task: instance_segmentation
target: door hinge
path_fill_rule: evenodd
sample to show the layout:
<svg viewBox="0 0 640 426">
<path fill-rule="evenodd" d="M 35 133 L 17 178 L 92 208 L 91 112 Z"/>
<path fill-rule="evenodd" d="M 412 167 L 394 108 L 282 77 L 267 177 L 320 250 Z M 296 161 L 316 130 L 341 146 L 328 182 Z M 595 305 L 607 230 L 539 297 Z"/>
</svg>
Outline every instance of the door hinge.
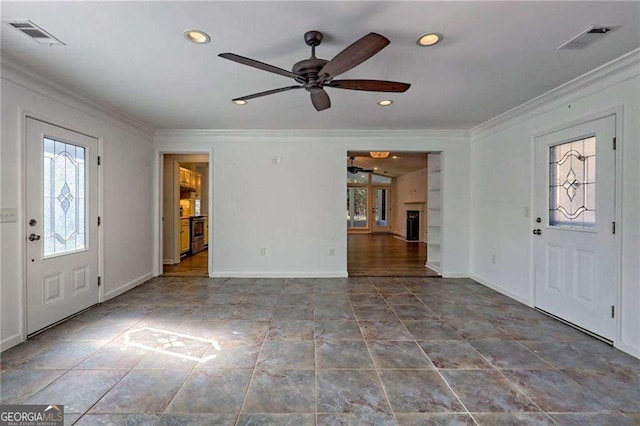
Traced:
<svg viewBox="0 0 640 426">
<path fill-rule="evenodd" d="M 611 318 L 615 318 L 615 306 L 611 306 Z"/>
<path fill-rule="evenodd" d="M 101 156 L 98 156 L 97 159 L 97 165 L 100 166 L 101 164 Z"/>
<path fill-rule="evenodd" d="M 100 226 L 101 224 L 101 218 L 102 217 L 98 216 L 97 221 L 97 225 Z"/>
<path fill-rule="evenodd" d="M 101 286 L 101 278 L 99 275 L 97 278 L 97 285 L 100 286 Z"/>
<path fill-rule="evenodd" d="M 613 139 L 613 150 L 616 150 L 617 148 L 617 140 L 615 136 Z"/>
<path fill-rule="evenodd" d="M 615 234 L 616 232 L 616 222 L 614 222 L 616 221 L 612 222 L 612 233 Z"/>
</svg>

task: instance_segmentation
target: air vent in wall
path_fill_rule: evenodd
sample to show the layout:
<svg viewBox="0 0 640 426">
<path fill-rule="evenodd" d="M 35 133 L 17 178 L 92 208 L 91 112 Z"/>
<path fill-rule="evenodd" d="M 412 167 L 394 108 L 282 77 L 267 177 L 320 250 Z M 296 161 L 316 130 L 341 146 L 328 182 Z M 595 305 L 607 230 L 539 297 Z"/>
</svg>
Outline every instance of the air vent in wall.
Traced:
<svg viewBox="0 0 640 426">
<path fill-rule="evenodd" d="M 28 20 L 21 20 L 17 21 L 9 21 L 7 22 L 10 26 L 19 31 L 33 40 L 40 44 L 49 45 L 65 45 L 63 42 L 56 38 L 40 27 L 34 23 Z"/>
<path fill-rule="evenodd" d="M 603 27 L 591 27 L 578 35 L 560 46 L 558 49 L 582 49 L 600 39 L 613 30 L 611 28 Z"/>
</svg>

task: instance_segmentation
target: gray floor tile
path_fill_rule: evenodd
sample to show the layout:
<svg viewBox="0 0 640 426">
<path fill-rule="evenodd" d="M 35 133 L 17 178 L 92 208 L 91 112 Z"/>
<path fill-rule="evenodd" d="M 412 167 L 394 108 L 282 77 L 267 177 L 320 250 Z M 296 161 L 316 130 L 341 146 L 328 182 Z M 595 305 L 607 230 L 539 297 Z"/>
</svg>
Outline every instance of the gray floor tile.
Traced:
<svg viewBox="0 0 640 426">
<path fill-rule="evenodd" d="M 156 369 L 158 370 L 132 370 L 118 383 L 91 409 L 89 413 L 134 413 L 157 414 L 162 413 L 187 377 L 188 371 L 178 370 Z"/>
<path fill-rule="evenodd" d="M 257 365 L 258 368 L 265 369 L 295 370 L 308 369 L 315 369 L 314 343 L 310 341 L 270 341 L 265 343 L 261 350 Z"/>
<path fill-rule="evenodd" d="M 109 425 L 110 426 L 118 425 L 127 426 L 151 426 L 155 424 L 159 416 L 146 414 L 84 414 L 75 425 L 82 426 Z"/>
<path fill-rule="evenodd" d="M 299 341 L 314 340 L 314 334 L 315 322 L 306 320 L 272 320 L 269 327 L 266 338 L 267 341 L 276 341 L 280 340 L 289 341 Z"/>
<path fill-rule="evenodd" d="M 238 419 L 237 426 L 315 426 L 316 423 L 314 414 L 241 414 Z"/>
<path fill-rule="evenodd" d="M 494 367 L 501 369 L 548 369 L 552 366 L 543 360 L 528 349 L 517 342 L 511 341 L 475 341 L 471 343 Z"/>
<path fill-rule="evenodd" d="M 392 408 L 395 413 L 455 412 L 466 411 L 462 405 L 436 371 L 420 370 L 386 370 L 380 372 L 380 377 L 385 388 Z"/>
<path fill-rule="evenodd" d="M 412 336 L 401 321 L 397 320 L 392 320 L 390 321 L 360 321 L 359 324 L 364 338 L 369 341 L 372 340 L 384 340 L 403 341 L 414 340 L 413 336 Z"/>
<path fill-rule="evenodd" d="M 154 425 L 155 426 L 181 426 L 185 425 L 194 426 L 235 426 L 237 415 L 233 414 L 188 414 L 184 413 L 178 414 L 164 413 Z"/>
<path fill-rule="evenodd" d="M 364 340 L 357 322 L 350 320 L 315 320 L 315 338 L 320 341 L 325 340 L 329 340 L 333 341 L 338 340 Z"/>
<path fill-rule="evenodd" d="M 0 377 L 0 404 L 20 404 L 44 388 L 64 374 L 67 370 L 12 370 L 3 373 Z"/>
<path fill-rule="evenodd" d="M 403 320 L 404 324 L 415 340 L 421 341 L 432 340 L 461 340 L 462 338 L 450 327 L 443 320 Z"/>
<path fill-rule="evenodd" d="M 313 370 L 257 370 L 252 380 L 242 409 L 242 413 L 314 413 L 316 408 L 316 399 L 314 382 L 315 375 Z"/>
<path fill-rule="evenodd" d="M 558 426 L 580 426 L 587 425 L 610 426 L 628 426 L 640 424 L 636 421 L 618 413 L 559 413 L 555 414 L 550 415 Z"/>
<path fill-rule="evenodd" d="M 432 364 L 416 342 L 412 341 L 367 341 L 368 345 L 375 364 L 378 369 L 401 368 L 426 369 L 433 369 Z"/>
<path fill-rule="evenodd" d="M 260 343 L 246 343 L 242 341 L 223 341 L 216 345 L 211 345 L 208 350 L 204 353 L 199 361 L 194 364 L 196 369 L 205 368 L 226 368 L 251 369 L 255 367 L 261 347 Z"/>
<path fill-rule="evenodd" d="M 553 425 L 554 423 L 552 419 L 545 414 L 541 413 L 474 413 L 473 415 L 480 426 L 506 426 L 525 425 L 538 426 Z"/>
<path fill-rule="evenodd" d="M 540 411 L 528 398 L 498 372 L 494 370 L 441 370 L 441 374 L 470 412 L 533 412 Z"/>
<path fill-rule="evenodd" d="M 51 404 L 52 402 L 63 405 L 65 413 L 83 413 L 96 403 L 105 394 L 125 375 L 127 371 L 121 370 L 71 370 L 51 384 L 26 401 L 25 404 Z"/>
<path fill-rule="evenodd" d="M 317 397 L 318 413 L 390 413 L 389 405 L 376 372 L 372 370 L 319 370 L 317 374 Z"/>
<path fill-rule="evenodd" d="M 601 369 L 606 368 L 606 364 L 597 357 L 590 354 L 574 346 L 570 343 L 561 342 L 533 341 L 523 341 L 522 343 L 533 352 L 546 361 L 559 369 L 576 369 L 580 368 L 591 369 Z"/>
<path fill-rule="evenodd" d="M 396 422 L 391 414 L 378 414 L 363 413 L 359 414 L 319 414 L 317 417 L 317 426 L 358 426 L 362 425 L 377 426 L 395 426 Z"/>
<path fill-rule="evenodd" d="M 436 368 L 453 369 L 481 369 L 492 368 L 490 364 L 467 342 L 461 341 L 447 341 L 441 340 L 439 341 L 429 341 L 419 342 L 420 347 L 423 349 Z"/>
<path fill-rule="evenodd" d="M 356 318 L 360 321 L 378 321 L 382 320 L 393 321 L 397 321 L 397 318 L 392 308 L 388 306 L 354 306 L 353 309 L 356 315 Z"/>
<path fill-rule="evenodd" d="M 343 368 L 352 369 L 370 369 L 375 367 L 369 354 L 367 347 L 363 341 L 321 341 L 316 343 L 316 362 L 317 368 L 324 369 L 339 369 Z"/>
<path fill-rule="evenodd" d="M 194 370 L 184 383 L 167 408 L 165 413 L 220 413 L 237 414 L 240 410 L 253 370 L 239 370 L 201 369 Z"/>
<path fill-rule="evenodd" d="M 439 426 L 459 426 L 474 425 L 476 424 L 471 416 L 467 414 L 448 413 L 430 414 L 422 414 L 412 413 L 408 414 L 401 413 L 396 414 L 397 424 L 400 426 L 422 426 L 426 425 Z"/>
</svg>

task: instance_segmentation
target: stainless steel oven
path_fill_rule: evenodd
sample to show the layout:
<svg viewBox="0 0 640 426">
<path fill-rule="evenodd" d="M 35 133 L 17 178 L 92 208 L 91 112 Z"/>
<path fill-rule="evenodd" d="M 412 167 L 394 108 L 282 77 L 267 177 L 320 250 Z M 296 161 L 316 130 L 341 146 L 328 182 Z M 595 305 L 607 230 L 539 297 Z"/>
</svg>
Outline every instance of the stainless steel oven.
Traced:
<svg viewBox="0 0 640 426">
<path fill-rule="evenodd" d="M 191 253 L 194 254 L 198 253 L 204 250 L 205 246 L 204 241 L 205 224 L 205 220 L 203 216 L 198 216 L 196 217 L 191 217 Z"/>
</svg>

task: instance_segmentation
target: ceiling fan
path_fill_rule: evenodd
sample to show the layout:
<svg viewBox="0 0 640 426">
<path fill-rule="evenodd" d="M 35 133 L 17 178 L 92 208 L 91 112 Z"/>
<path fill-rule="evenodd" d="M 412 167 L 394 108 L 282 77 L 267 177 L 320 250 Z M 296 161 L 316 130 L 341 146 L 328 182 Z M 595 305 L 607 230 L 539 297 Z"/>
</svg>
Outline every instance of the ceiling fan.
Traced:
<svg viewBox="0 0 640 426">
<path fill-rule="evenodd" d="M 347 167 L 347 171 L 352 174 L 357 174 L 361 172 L 367 173 L 371 173 L 375 170 L 369 169 L 365 169 L 361 167 L 356 166 L 353 164 L 355 159 L 354 155 L 349 157 L 350 163 L 349 167 L 348 165 Z"/>
<path fill-rule="evenodd" d="M 299 85 L 289 86 L 257 93 L 233 99 L 235 103 L 286 91 L 303 88 L 310 93 L 311 101 L 316 110 L 320 111 L 330 108 L 331 103 L 325 87 L 354 90 L 381 92 L 404 92 L 409 88 L 410 84 L 398 82 L 378 80 L 333 80 L 339 75 L 357 66 L 377 53 L 390 43 L 388 39 L 376 33 L 370 33 L 350 45 L 339 53 L 331 60 L 320 59 L 315 57 L 315 48 L 322 42 L 323 34 L 318 31 L 308 31 L 304 37 L 305 41 L 312 49 L 310 58 L 296 63 L 290 71 L 252 59 L 231 53 L 220 53 L 220 57 L 265 71 L 293 78 Z"/>
</svg>

